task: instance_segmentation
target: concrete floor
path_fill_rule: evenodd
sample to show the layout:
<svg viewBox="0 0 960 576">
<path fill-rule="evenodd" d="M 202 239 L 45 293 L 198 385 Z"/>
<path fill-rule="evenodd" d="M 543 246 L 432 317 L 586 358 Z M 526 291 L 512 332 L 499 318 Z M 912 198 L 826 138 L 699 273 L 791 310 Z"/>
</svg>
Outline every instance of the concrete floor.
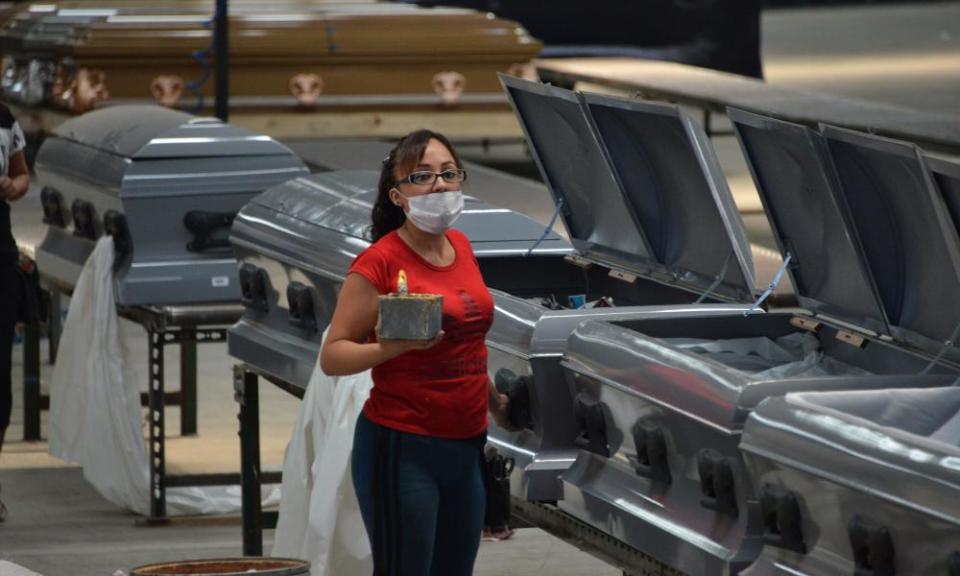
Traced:
<svg viewBox="0 0 960 576">
<path fill-rule="evenodd" d="M 134 515 L 114 508 L 95 493 L 83 479 L 80 470 L 46 456 L 46 443 L 22 443 L 20 348 L 15 349 L 13 422 L 0 462 L 1 495 L 11 511 L 8 522 L 0 525 L 0 560 L 8 560 L 44 575 L 77 574 L 108 574 L 148 562 L 240 555 L 240 530 L 237 518 L 188 519 L 163 528 L 136 527 Z M 764 14 L 764 61 L 769 82 L 854 96 L 947 113 L 960 113 L 960 3 L 915 4 L 911 5 L 778 11 Z M 200 357 L 200 434 L 193 438 L 168 438 L 168 468 L 173 472 L 237 471 L 239 464 L 236 417 L 230 374 L 231 361 L 222 345 L 204 345 Z M 612 575 L 620 572 L 536 529 L 523 529 L 509 542 L 482 544 L 476 575 Z M 300 403 L 274 387 L 261 386 L 263 466 L 278 469 Z M 770 235 L 734 140 L 721 138 L 715 143 L 753 240 L 770 246 Z M 28 246 L 36 244 L 41 236 L 38 195 L 35 191 L 14 206 L 13 219 L 17 239 Z M 549 198 L 514 199 L 515 204 L 534 217 L 546 222 L 552 212 Z M 129 331 L 142 381 L 145 382 L 146 342 L 144 332 L 135 327 Z M 168 382 L 176 382 L 176 356 L 168 353 Z M 178 430 L 177 409 L 168 410 L 168 430 Z M 53 371 L 45 366 L 44 382 Z M 0 576 L 8 576 L 0 563 Z"/>
</svg>

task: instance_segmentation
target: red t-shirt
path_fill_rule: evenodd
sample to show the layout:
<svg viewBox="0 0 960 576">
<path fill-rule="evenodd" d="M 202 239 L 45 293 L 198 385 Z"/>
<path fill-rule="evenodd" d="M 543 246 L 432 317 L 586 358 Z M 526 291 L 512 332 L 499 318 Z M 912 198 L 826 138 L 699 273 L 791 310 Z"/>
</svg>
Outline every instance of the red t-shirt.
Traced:
<svg viewBox="0 0 960 576">
<path fill-rule="evenodd" d="M 488 385 L 486 335 L 493 321 L 493 300 L 483 280 L 469 240 L 460 231 L 450 230 L 446 235 L 456 253 L 454 263 L 441 267 L 430 264 L 409 247 L 395 231 L 387 234 L 357 257 L 348 272 L 360 274 L 372 283 L 380 294 L 396 293 L 399 270 L 405 270 L 409 292 L 439 294 L 443 296 L 443 339 L 431 349 L 407 352 L 372 369 L 374 386 L 364 407 L 364 414 L 376 423 L 402 431 L 445 438 L 467 438 L 480 435 L 487 427 Z"/>
</svg>

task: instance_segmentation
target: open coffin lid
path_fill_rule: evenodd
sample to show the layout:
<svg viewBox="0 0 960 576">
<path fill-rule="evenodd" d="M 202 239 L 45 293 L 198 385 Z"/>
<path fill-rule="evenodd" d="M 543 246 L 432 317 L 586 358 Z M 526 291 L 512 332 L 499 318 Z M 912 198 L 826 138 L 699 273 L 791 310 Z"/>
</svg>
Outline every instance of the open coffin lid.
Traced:
<svg viewBox="0 0 960 576">
<path fill-rule="evenodd" d="M 868 271 L 864 253 L 854 233 L 838 192 L 839 183 L 831 165 L 823 138 L 818 132 L 807 127 L 735 109 L 727 109 L 782 255 L 792 256 L 788 270 L 800 304 L 811 312 L 837 318 L 879 332 L 886 332 L 886 323 L 877 290 Z"/>
<path fill-rule="evenodd" d="M 956 342 L 960 316 L 960 237 L 916 145 L 844 129 L 824 125 L 821 129 L 840 185 L 839 189 L 878 294 L 889 336 L 896 340 L 955 361 L 960 361 L 960 349 L 944 342 Z"/>
<path fill-rule="evenodd" d="M 807 127 L 734 109 L 728 110 L 783 255 L 791 254 L 789 272 L 801 304 L 815 315 L 835 319 L 935 354 L 939 353 L 960 321 L 960 245 L 957 234 L 914 145 L 826 126 L 821 134 Z M 960 359 L 960 350 L 946 350 L 947 357 Z"/>
<path fill-rule="evenodd" d="M 572 241 L 582 258 L 622 273 L 650 278 L 697 293 L 708 292 L 727 300 L 746 301 L 752 300 L 755 273 L 742 223 L 704 130 L 677 107 L 587 95 L 501 75 L 501 80 L 516 113 L 546 185 L 554 198 Z"/>
</svg>

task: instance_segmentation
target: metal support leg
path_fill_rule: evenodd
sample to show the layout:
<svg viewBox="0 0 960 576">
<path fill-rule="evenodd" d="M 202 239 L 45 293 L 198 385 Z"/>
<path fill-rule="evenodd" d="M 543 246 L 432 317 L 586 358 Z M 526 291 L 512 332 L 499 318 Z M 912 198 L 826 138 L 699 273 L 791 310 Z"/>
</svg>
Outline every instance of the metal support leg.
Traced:
<svg viewBox="0 0 960 576">
<path fill-rule="evenodd" d="M 150 516 L 152 521 L 166 518 L 165 469 L 165 452 L 164 448 L 165 438 L 164 413 L 164 343 L 163 334 L 148 329 L 149 354 L 149 397 L 150 481 Z"/>
<path fill-rule="evenodd" d="M 61 293 L 55 290 L 49 290 L 50 299 L 50 303 L 48 325 L 47 324 L 49 346 L 48 350 L 49 356 L 49 364 L 54 365 L 59 347 L 59 343 L 62 332 L 61 311 Z"/>
<path fill-rule="evenodd" d="M 24 441 L 40 441 L 40 435 L 41 421 L 40 340 L 40 328 L 38 322 L 29 322 L 24 325 L 23 356 L 23 413 Z"/>
<path fill-rule="evenodd" d="M 236 399 L 239 404 L 239 415 L 241 447 L 242 526 L 243 554 L 247 556 L 261 556 L 263 549 L 263 534 L 261 500 L 259 404 L 258 391 L 258 376 L 241 365 L 236 365 L 234 369 L 234 383 Z"/>
<path fill-rule="evenodd" d="M 180 343 L 180 369 L 181 391 L 180 405 L 181 423 L 181 436 L 197 435 L 197 352 L 196 331 L 184 329 Z"/>
<path fill-rule="evenodd" d="M 711 113 L 710 109 L 705 107 L 703 110 L 703 126 L 705 133 L 708 137 L 712 138 L 714 134 L 711 128 Z"/>
</svg>

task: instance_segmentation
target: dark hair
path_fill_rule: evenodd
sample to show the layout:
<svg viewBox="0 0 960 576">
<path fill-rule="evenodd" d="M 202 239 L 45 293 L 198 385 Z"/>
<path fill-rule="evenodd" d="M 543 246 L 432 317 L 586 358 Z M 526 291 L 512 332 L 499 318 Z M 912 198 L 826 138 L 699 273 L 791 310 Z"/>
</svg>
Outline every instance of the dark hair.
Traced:
<svg viewBox="0 0 960 576">
<path fill-rule="evenodd" d="M 378 194 L 371 213 L 372 226 L 370 232 L 373 243 L 401 226 L 406 218 L 403 209 L 392 202 L 389 193 L 391 189 L 397 186 L 397 170 L 408 173 L 413 171 L 423 157 L 429 141 L 435 139 L 444 145 L 450 152 L 457 166 L 462 169 L 460 158 L 449 140 L 443 135 L 425 129 L 412 132 L 401 139 L 386 158 L 384 159 L 378 185 Z"/>
</svg>

